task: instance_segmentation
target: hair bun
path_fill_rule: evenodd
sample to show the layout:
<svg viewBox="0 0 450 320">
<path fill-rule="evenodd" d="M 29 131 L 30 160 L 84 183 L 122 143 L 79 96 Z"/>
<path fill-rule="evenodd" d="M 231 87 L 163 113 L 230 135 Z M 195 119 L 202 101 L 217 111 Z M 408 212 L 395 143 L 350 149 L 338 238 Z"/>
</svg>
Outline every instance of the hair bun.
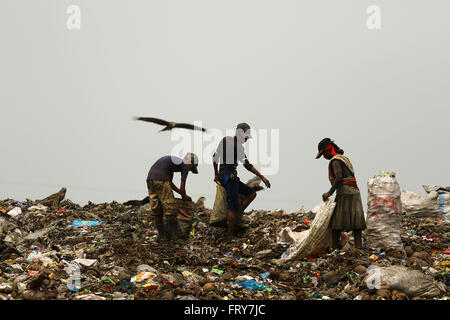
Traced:
<svg viewBox="0 0 450 320">
<path fill-rule="evenodd" d="M 333 145 L 335 149 L 336 152 L 342 155 L 344 154 L 344 150 L 343 150 L 334 143 L 333 144 Z"/>
</svg>

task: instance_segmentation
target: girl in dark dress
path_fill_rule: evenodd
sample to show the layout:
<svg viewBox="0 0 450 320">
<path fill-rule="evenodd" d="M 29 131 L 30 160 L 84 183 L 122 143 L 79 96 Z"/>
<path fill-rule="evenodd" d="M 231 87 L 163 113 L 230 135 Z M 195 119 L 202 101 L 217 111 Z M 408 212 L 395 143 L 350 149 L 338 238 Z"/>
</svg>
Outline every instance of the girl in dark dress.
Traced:
<svg viewBox="0 0 450 320">
<path fill-rule="evenodd" d="M 335 200 L 336 204 L 333 214 L 330 221 L 330 226 L 332 230 L 332 245 L 333 249 L 340 249 L 339 241 L 342 231 L 352 231 L 355 239 L 355 245 L 358 249 L 362 247 L 362 242 L 361 238 L 362 230 L 366 229 L 366 225 L 359 188 L 358 188 L 353 167 L 349 159 L 343 155 L 344 151 L 337 146 L 331 139 L 325 138 L 319 143 L 318 147 L 319 151 L 316 157 L 316 160 L 323 155 L 325 159 L 330 160 L 329 164 L 328 173 L 331 186 L 330 190 L 321 196 L 325 202 L 336 190 L 336 196 Z"/>
</svg>

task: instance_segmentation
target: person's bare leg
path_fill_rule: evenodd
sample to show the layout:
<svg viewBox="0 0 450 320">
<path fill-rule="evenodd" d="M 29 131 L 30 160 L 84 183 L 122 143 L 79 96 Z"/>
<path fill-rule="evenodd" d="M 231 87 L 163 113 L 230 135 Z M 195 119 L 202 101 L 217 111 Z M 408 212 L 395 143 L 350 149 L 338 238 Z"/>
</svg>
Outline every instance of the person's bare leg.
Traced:
<svg viewBox="0 0 450 320">
<path fill-rule="evenodd" d="M 332 248 L 333 250 L 337 249 L 341 249 L 340 242 L 341 230 L 332 230 Z"/>
<path fill-rule="evenodd" d="M 243 214 L 245 210 L 249 205 L 256 197 L 256 192 L 254 192 L 254 193 L 247 197 L 243 199 L 241 203 L 240 204 L 240 213 Z"/>
<path fill-rule="evenodd" d="M 362 230 L 360 229 L 356 229 L 358 230 L 353 230 L 353 234 L 355 242 L 355 247 L 361 249 L 362 247 Z"/>
<path fill-rule="evenodd" d="M 166 231 L 164 227 L 163 219 L 163 215 L 156 215 L 154 219 L 155 223 L 158 233 L 158 241 L 165 240 L 167 240 L 168 236 Z"/>
<path fill-rule="evenodd" d="M 241 228 L 243 225 L 242 218 L 245 210 L 249 205 L 256 197 L 256 192 L 254 192 L 254 193 L 247 197 L 242 200 L 239 207 L 239 214 L 240 215 L 236 216 L 236 225 L 238 229 L 242 229 Z"/>
<path fill-rule="evenodd" d="M 173 215 L 169 216 L 168 215 L 168 220 L 169 236 L 171 241 L 173 241 L 177 240 L 177 227 L 178 225 L 177 216 Z"/>
<path fill-rule="evenodd" d="M 234 236 L 236 221 L 237 212 L 235 211 L 229 210 L 228 213 L 228 220 L 227 218 L 228 225 L 227 240 L 230 241 L 231 241 Z"/>
</svg>

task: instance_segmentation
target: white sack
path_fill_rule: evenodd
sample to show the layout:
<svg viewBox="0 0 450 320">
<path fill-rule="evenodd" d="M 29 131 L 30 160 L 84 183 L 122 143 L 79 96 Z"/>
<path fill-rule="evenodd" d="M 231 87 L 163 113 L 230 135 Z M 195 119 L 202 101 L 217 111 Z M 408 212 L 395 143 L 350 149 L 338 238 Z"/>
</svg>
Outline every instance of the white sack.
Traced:
<svg viewBox="0 0 450 320">
<path fill-rule="evenodd" d="M 385 173 L 383 172 L 374 178 L 368 180 L 368 195 L 367 228 L 366 233 L 367 239 L 366 243 L 369 248 L 382 249 L 386 249 L 391 248 L 400 251 L 405 255 L 403 245 L 401 239 L 402 226 L 401 222 L 402 208 L 400 187 L 395 177 L 395 173 Z"/>
<path fill-rule="evenodd" d="M 288 228 L 281 230 L 278 240 L 280 242 L 291 242 L 293 245 L 284 252 L 278 262 L 283 263 L 287 262 L 295 258 L 301 259 L 309 254 L 320 245 L 326 242 L 329 231 L 328 226 L 336 204 L 333 200 L 330 199 L 325 202 L 323 202 L 316 207 L 317 212 L 309 230 L 298 233 L 293 231 Z"/>
</svg>

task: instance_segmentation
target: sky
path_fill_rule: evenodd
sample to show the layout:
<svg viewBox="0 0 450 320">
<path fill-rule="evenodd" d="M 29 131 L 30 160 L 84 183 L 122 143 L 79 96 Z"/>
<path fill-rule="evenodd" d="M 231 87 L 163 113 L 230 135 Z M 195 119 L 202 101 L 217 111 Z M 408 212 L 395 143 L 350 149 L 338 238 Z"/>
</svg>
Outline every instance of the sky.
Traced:
<svg viewBox="0 0 450 320">
<path fill-rule="evenodd" d="M 367 201 L 367 181 L 381 171 L 395 171 L 401 188 L 424 195 L 422 184 L 450 186 L 450 159 L 448 124 L 450 120 L 450 2 L 446 0 L 423 1 L 415 0 L 306 0 L 158 0 L 59 0 L 2 0 L 0 6 L 0 114 L 0 199 L 41 199 L 67 186 L 66 198 L 81 204 L 142 199 L 147 195 L 145 180 L 150 166 L 160 157 L 172 153 L 177 144 L 170 132 L 158 133 L 159 126 L 132 120 L 136 115 L 182 122 L 200 121 L 206 128 L 225 132 L 246 121 L 255 133 L 276 131 L 279 137 L 270 143 L 272 164 L 279 168 L 267 175 L 273 187 L 260 193 L 249 209 L 283 209 L 289 211 L 312 208 L 321 201 L 321 195 L 329 189 L 326 159 L 315 160 L 318 142 L 324 137 L 331 137 L 353 162 L 364 205 Z M 212 207 L 215 195 L 212 165 L 201 163 L 198 175 L 188 175 L 187 192 L 194 200 L 205 195 L 207 206 Z M 73 15 L 66 10 L 71 4 L 80 7 L 80 29 L 70 30 L 66 21 Z M 369 29 L 367 8 L 373 4 L 379 7 L 380 29 Z M 253 176 L 240 165 L 239 174 L 244 182 Z M 249 156 L 252 163 L 265 174 L 264 163 Z M 246 148 L 256 147 L 258 139 L 245 143 Z"/>
</svg>

